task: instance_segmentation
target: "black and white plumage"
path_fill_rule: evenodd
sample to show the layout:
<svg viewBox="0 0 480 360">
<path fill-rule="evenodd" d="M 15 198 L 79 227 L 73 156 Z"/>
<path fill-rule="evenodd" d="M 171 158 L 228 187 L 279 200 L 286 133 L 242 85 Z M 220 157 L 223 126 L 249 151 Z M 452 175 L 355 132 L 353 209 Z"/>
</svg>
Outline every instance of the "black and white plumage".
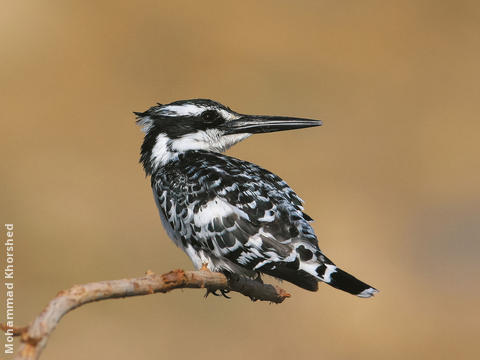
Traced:
<svg viewBox="0 0 480 360">
<path fill-rule="evenodd" d="M 274 174 L 254 164 L 221 154 L 229 147 L 253 134 L 317 126 L 322 123 L 315 120 L 274 116 L 252 116 L 240 114 L 214 101 L 205 99 L 180 100 L 163 106 L 159 104 L 142 113 L 136 113 L 137 123 L 145 133 L 140 160 L 147 174 L 151 176 L 151 185 L 162 222 L 172 240 L 189 256 L 197 269 L 205 265 L 211 270 L 253 277 L 260 272 L 288 281 L 308 290 L 317 291 L 319 281 L 361 297 L 370 297 L 378 291 L 338 268 L 320 251 L 314 230 L 309 223 L 313 220 L 303 212 L 302 200 L 284 181 Z"/>
</svg>

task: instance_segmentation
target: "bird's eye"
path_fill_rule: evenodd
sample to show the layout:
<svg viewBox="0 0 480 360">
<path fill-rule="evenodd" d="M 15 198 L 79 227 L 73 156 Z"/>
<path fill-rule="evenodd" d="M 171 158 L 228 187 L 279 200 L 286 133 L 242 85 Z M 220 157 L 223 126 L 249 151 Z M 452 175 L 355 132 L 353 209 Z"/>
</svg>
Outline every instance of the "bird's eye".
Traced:
<svg viewBox="0 0 480 360">
<path fill-rule="evenodd" d="M 202 119 L 206 122 L 213 122 L 217 119 L 218 115 L 216 111 L 212 110 L 208 110 L 202 113 Z"/>
</svg>

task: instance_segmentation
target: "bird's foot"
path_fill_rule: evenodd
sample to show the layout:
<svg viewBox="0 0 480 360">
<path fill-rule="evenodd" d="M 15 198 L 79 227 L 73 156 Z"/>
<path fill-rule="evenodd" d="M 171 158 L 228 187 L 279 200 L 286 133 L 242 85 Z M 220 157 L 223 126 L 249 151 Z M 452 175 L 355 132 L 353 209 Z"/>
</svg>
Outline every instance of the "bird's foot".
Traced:
<svg viewBox="0 0 480 360">
<path fill-rule="evenodd" d="M 217 293 L 217 290 L 212 290 L 207 288 L 207 290 L 204 296 L 206 298 L 211 294 L 215 296 L 219 296 L 221 295 Z"/>
<path fill-rule="evenodd" d="M 222 294 L 218 294 L 217 291 L 218 289 L 214 290 L 208 289 L 207 290 L 204 296 L 206 298 L 211 294 L 215 296 L 222 296 L 228 299 L 231 299 L 231 297 L 227 295 L 230 291 L 230 290 L 223 289 L 219 289 L 220 293 Z"/>
<path fill-rule="evenodd" d="M 224 289 L 220 289 L 221 294 L 224 298 L 231 299 L 231 297 L 227 295 L 230 291 L 231 290 Z"/>
<path fill-rule="evenodd" d="M 208 267 L 208 263 L 202 263 L 202 265 L 200 269 L 198 270 L 205 271 L 209 271 L 210 273 L 210 269 Z"/>
</svg>

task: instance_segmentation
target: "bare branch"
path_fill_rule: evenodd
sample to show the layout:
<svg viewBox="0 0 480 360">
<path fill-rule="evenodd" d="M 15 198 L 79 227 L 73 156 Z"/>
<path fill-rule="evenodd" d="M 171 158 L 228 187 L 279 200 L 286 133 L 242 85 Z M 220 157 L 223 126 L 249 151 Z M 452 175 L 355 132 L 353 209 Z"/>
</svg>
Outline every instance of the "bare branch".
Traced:
<svg viewBox="0 0 480 360">
<path fill-rule="evenodd" d="M 165 293 L 174 289 L 189 288 L 205 288 L 212 291 L 219 290 L 227 290 L 238 292 L 255 300 L 267 301 L 275 303 L 280 303 L 290 296 L 284 289 L 268 284 L 264 284 L 260 281 L 240 277 L 236 277 L 228 279 L 224 274 L 202 270 L 192 271 L 175 270 L 160 276 L 149 271 L 144 277 L 90 283 L 82 285 L 75 285 L 70 289 L 59 292 L 57 295 L 28 327 L 20 328 L 11 328 L 14 336 L 21 336 L 21 344 L 16 355 L 15 360 L 31 360 L 38 359 L 48 340 L 49 336 L 66 313 L 78 307 L 91 302 L 109 299 L 152 294 L 160 292 Z M 5 330 L 11 329 L 4 325 L 0 326 Z"/>
</svg>

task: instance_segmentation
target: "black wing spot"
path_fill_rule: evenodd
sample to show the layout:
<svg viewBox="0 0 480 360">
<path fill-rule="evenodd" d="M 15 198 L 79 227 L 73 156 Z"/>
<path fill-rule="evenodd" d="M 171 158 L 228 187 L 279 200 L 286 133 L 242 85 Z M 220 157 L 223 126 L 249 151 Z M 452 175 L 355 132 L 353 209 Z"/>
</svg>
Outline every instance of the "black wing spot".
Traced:
<svg viewBox="0 0 480 360">
<path fill-rule="evenodd" d="M 209 224 L 208 222 L 207 229 L 207 230 L 211 232 L 215 232 L 213 223 L 211 221 Z"/>
<path fill-rule="evenodd" d="M 235 236 L 233 233 L 229 232 L 225 232 L 222 237 L 223 237 L 224 242 L 227 247 L 231 247 L 235 244 L 236 240 Z"/>
<path fill-rule="evenodd" d="M 320 264 L 322 265 L 319 265 L 316 269 L 317 274 L 322 278 L 325 273 L 326 269 L 326 265 L 324 264 Z"/>
<path fill-rule="evenodd" d="M 313 220 L 308 214 L 304 213 L 303 212 L 303 216 L 305 220 L 311 222 L 309 221 L 313 221 Z"/>
<path fill-rule="evenodd" d="M 293 238 L 298 236 L 299 234 L 299 232 L 297 228 L 295 227 L 297 226 L 291 225 L 289 229 L 290 236 Z"/>
<path fill-rule="evenodd" d="M 213 227 L 215 232 L 222 232 L 224 229 L 224 227 L 221 222 L 219 218 L 214 218 L 213 221 Z"/>
<path fill-rule="evenodd" d="M 223 217 L 222 220 L 223 224 L 228 228 L 232 227 L 235 223 L 235 219 L 239 216 L 233 215 L 228 215 L 230 216 Z"/>
<path fill-rule="evenodd" d="M 224 248 L 226 247 L 224 240 L 224 238 L 223 237 L 219 235 L 215 235 L 215 239 L 218 246 L 223 249 Z"/>
<path fill-rule="evenodd" d="M 207 244 L 209 248 L 209 249 L 213 251 L 215 248 L 211 238 L 208 238 L 207 240 Z"/>
<path fill-rule="evenodd" d="M 300 262 L 298 258 L 297 257 L 294 261 L 290 262 L 285 262 L 285 266 L 290 269 L 294 270 L 298 270 L 299 268 Z"/>
<path fill-rule="evenodd" d="M 300 255 L 300 259 L 303 261 L 307 261 L 312 259 L 313 257 L 313 252 L 302 245 L 301 245 L 296 249 L 298 254 Z"/>
<path fill-rule="evenodd" d="M 225 257 L 226 258 L 235 262 L 241 255 L 244 250 L 242 247 L 239 247 L 239 248 L 224 255 Z"/>
</svg>

